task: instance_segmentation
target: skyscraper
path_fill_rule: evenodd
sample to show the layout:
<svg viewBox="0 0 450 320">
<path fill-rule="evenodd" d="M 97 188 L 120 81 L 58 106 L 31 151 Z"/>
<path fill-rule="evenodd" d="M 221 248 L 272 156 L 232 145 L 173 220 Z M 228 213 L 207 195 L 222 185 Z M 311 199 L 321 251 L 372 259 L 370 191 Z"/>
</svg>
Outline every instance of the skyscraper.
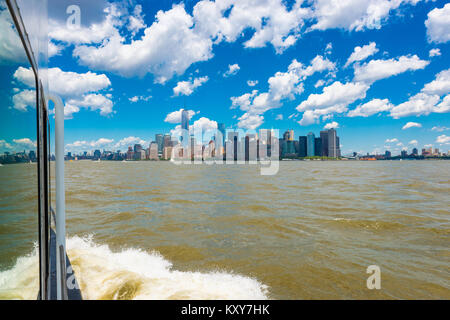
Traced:
<svg viewBox="0 0 450 320">
<path fill-rule="evenodd" d="M 315 138 L 315 153 L 314 151 L 315 156 L 321 156 L 322 152 L 322 140 L 319 136 L 318 138 Z"/>
<path fill-rule="evenodd" d="M 287 140 L 292 141 L 294 140 L 294 130 L 290 129 L 292 130 L 289 130 L 289 139 Z"/>
<path fill-rule="evenodd" d="M 228 132 L 227 147 L 226 154 L 227 159 L 232 159 L 235 161 L 239 160 L 238 159 L 239 139 L 239 132 Z"/>
<path fill-rule="evenodd" d="M 268 129 L 260 129 L 259 132 L 259 140 L 264 143 L 269 144 L 270 142 L 271 131 Z"/>
<path fill-rule="evenodd" d="M 191 160 L 194 160 L 195 154 L 195 150 L 197 142 L 195 137 L 193 135 L 191 136 L 190 137 L 190 144 L 189 142 L 190 156 Z"/>
<path fill-rule="evenodd" d="M 134 147 L 134 151 L 135 153 L 141 151 L 142 149 L 142 145 L 140 144 L 135 144 Z"/>
<path fill-rule="evenodd" d="M 299 136 L 299 157 L 306 157 L 307 155 L 307 137 L 305 136 Z"/>
<path fill-rule="evenodd" d="M 336 130 L 334 129 L 329 129 L 328 132 L 328 156 L 331 157 L 335 158 L 339 156 L 338 155 L 339 150 L 337 144 L 337 137 Z"/>
<path fill-rule="evenodd" d="M 187 110 L 183 109 L 182 111 L 181 118 L 182 140 L 183 146 L 186 147 L 189 145 L 189 114 Z"/>
<path fill-rule="evenodd" d="M 157 160 L 159 159 L 158 154 L 158 149 L 159 147 L 157 143 L 156 142 L 152 142 L 149 147 L 149 159 L 152 160 Z"/>
<path fill-rule="evenodd" d="M 293 130 L 286 130 L 283 135 L 283 139 L 280 140 L 280 152 L 282 156 L 286 156 L 287 155 L 291 156 L 295 156 L 295 148 L 293 136 L 294 132 Z"/>
<path fill-rule="evenodd" d="M 326 130 L 322 131 L 320 131 L 321 145 L 321 156 L 323 157 L 327 157 L 328 155 L 328 131 Z"/>
<path fill-rule="evenodd" d="M 133 150 L 131 146 L 128 147 L 127 156 L 127 160 L 133 160 L 134 158 L 134 154 Z"/>
<path fill-rule="evenodd" d="M 250 157 L 250 137 L 251 136 L 247 135 L 245 137 L 245 161 L 249 161 Z"/>
<path fill-rule="evenodd" d="M 287 151 L 285 152 L 291 156 L 295 156 L 295 148 L 294 141 L 292 140 L 288 140 L 287 142 L 286 140 L 287 147 L 286 145 Z"/>
<path fill-rule="evenodd" d="M 402 150 L 401 152 L 401 156 L 402 158 L 406 158 L 408 155 L 407 150 Z"/>
<path fill-rule="evenodd" d="M 285 138 L 280 138 L 279 141 L 279 153 L 281 157 L 284 157 L 287 153 L 287 140 L 283 139 Z"/>
<path fill-rule="evenodd" d="M 222 135 L 222 145 L 224 148 L 225 144 L 226 136 L 225 124 L 223 123 L 219 123 L 218 126 L 218 130 Z M 218 141 L 215 142 L 218 143 Z"/>
<path fill-rule="evenodd" d="M 164 142 L 163 135 L 161 134 L 156 134 L 155 136 L 155 140 L 158 146 L 158 152 L 161 153 L 162 153 L 163 148 L 164 146 Z"/>
<path fill-rule="evenodd" d="M 171 147 L 172 145 L 171 140 L 172 142 L 171 137 L 171 135 L 169 134 L 165 134 L 163 138 L 163 146 L 166 147 Z"/>
<path fill-rule="evenodd" d="M 135 144 L 134 147 L 134 160 L 141 160 L 141 153 L 143 150 L 142 145 L 140 144 Z M 145 154 L 145 151 L 144 152 Z"/>
<path fill-rule="evenodd" d="M 336 146 L 337 152 L 336 150 L 337 157 L 341 157 L 340 142 L 340 140 L 338 136 L 336 136 Z"/>
<path fill-rule="evenodd" d="M 259 134 L 259 143 L 260 147 L 259 154 L 261 155 L 270 157 L 271 155 L 272 135 L 272 130 L 270 129 L 260 129 Z M 262 149 L 265 148 L 265 150 Z"/>
<path fill-rule="evenodd" d="M 163 150 L 163 159 L 167 160 L 171 159 L 172 151 L 173 148 L 168 146 L 165 146 Z"/>
<path fill-rule="evenodd" d="M 94 159 L 100 159 L 101 155 L 101 151 L 99 150 L 95 150 L 94 153 Z"/>
<path fill-rule="evenodd" d="M 315 154 L 315 137 L 314 133 L 310 132 L 309 132 L 307 136 L 307 156 L 309 157 L 313 157 Z"/>
<path fill-rule="evenodd" d="M 187 130 L 189 130 L 189 114 L 187 110 L 183 109 L 182 111 L 181 124 L 181 128 Z"/>
</svg>

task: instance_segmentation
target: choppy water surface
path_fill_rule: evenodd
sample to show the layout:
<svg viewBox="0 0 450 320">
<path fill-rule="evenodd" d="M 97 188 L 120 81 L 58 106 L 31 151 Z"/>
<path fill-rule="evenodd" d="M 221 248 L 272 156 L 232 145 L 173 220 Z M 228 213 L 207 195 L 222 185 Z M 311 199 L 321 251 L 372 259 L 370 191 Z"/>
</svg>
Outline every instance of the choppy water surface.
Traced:
<svg viewBox="0 0 450 320">
<path fill-rule="evenodd" d="M 68 253 L 76 270 L 84 298 L 93 299 L 137 298 L 186 299 L 248 298 L 263 299 L 408 299 L 415 298 L 450 299 L 450 165 L 449 161 L 305 162 L 282 162 L 276 176 L 260 176 L 257 166 L 235 165 L 220 166 L 198 165 L 177 166 L 168 162 L 103 162 L 79 161 L 66 163 L 66 184 Z M 19 237 L 30 239 L 30 229 L 10 237 L 1 234 L 0 289 L 18 287 L 17 282 L 28 282 L 28 287 L 19 292 L 4 290 L 3 297 L 35 298 L 35 293 L 30 295 L 29 286 L 38 286 L 35 280 L 26 281 L 26 270 L 37 268 L 37 258 L 30 242 L 7 251 Z M 366 285 L 366 267 L 377 264 L 381 269 L 381 290 L 367 290 Z M 10 214 L 3 206 L 0 212 L 2 224 Z M 5 233 L 18 231 L 1 227 Z"/>
</svg>

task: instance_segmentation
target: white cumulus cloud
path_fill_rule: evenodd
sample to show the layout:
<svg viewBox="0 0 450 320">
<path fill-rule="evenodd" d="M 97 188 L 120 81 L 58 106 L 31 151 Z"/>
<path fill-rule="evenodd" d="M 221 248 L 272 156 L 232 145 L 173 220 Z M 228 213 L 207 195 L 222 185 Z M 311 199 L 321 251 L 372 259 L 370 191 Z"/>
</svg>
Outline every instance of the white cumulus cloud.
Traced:
<svg viewBox="0 0 450 320">
<path fill-rule="evenodd" d="M 416 116 L 427 115 L 431 113 L 445 113 L 450 112 L 450 69 L 441 71 L 437 74 L 434 80 L 424 85 L 421 91 L 404 102 L 391 109 L 391 117 L 398 118 L 408 116 Z M 441 101 L 440 97 L 444 95 L 445 95 Z"/>
<path fill-rule="evenodd" d="M 65 101 L 65 116 L 67 120 L 73 118 L 73 114 L 79 112 L 81 106 L 93 110 L 99 110 L 101 115 L 105 116 L 113 112 L 113 103 L 109 96 L 98 93 L 96 93 L 110 87 L 111 83 L 108 77 L 104 74 L 97 74 L 89 71 L 85 73 L 79 73 L 61 70 L 59 67 L 49 68 L 47 73 L 49 85 L 49 91 L 60 95 Z M 19 82 L 29 87 L 34 87 L 34 75 L 31 68 L 27 68 L 19 67 L 14 73 L 13 77 Z M 16 100 L 12 99 L 16 109 L 24 110 L 24 98 L 27 97 L 31 102 L 31 96 L 34 91 L 25 89 L 17 94 Z M 34 101 L 31 106 L 36 105 Z"/>
<path fill-rule="evenodd" d="M 328 123 L 324 126 L 324 129 L 335 129 L 339 128 L 339 124 L 335 121 Z"/>
<path fill-rule="evenodd" d="M 237 74 L 237 72 L 240 70 L 240 66 L 237 64 L 233 64 L 228 66 L 228 70 L 223 74 L 224 77 L 228 77 Z"/>
<path fill-rule="evenodd" d="M 437 137 L 436 142 L 436 143 L 443 144 L 450 144 L 450 136 L 442 135 L 441 135 Z"/>
<path fill-rule="evenodd" d="M 402 128 L 402 130 L 405 130 L 411 128 L 415 128 L 413 127 L 419 128 L 423 126 L 419 123 L 415 122 L 407 122 Z"/>
<path fill-rule="evenodd" d="M 438 48 L 433 48 L 435 49 L 431 49 L 429 52 L 429 57 L 431 57 L 440 56 L 441 54 L 440 49 Z"/>
<path fill-rule="evenodd" d="M 450 128 L 449 127 L 441 126 L 433 126 L 431 130 L 434 131 L 438 132 L 442 132 L 448 130 L 450 130 Z"/>
<path fill-rule="evenodd" d="M 25 89 L 12 96 L 13 104 L 13 108 L 20 111 L 27 111 L 28 107 L 35 108 L 36 104 L 36 91 L 34 90 Z"/>
<path fill-rule="evenodd" d="M 8 142 L 6 140 L 2 139 L 0 141 L 0 153 L 9 152 L 21 152 L 25 151 L 27 152 L 31 150 L 36 150 L 37 143 L 29 138 L 21 138 L 17 139 L 12 139 L 12 141 Z"/>
<path fill-rule="evenodd" d="M 181 123 L 181 118 L 183 109 L 178 109 L 180 110 L 174 111 L 172 112 L 167 115 L 164 121 L 170 123 Z M 195 111 L 191 110 L 187 110 L 190 119 L 191 118 L 197 113 Z"/>
<path fill-rule="evenodd" d="M 430 95 L 422 93 L 419 93 L 409 98 L 409 100 L 398 105 L 392 108 L 390 114 L 392 117 L 396 119 L 401 117 L 427 115 L 433 112 L 434 106 L 439 102 L 439 96 L 435 95 Z"/>
<path fill-rule="evenodd" d="M 98 140 L 87 141 L 83 140 L 78 140 L 71 143 L 66 144 L 65 147 L 65 151 L 68 152 L 78 152 L 91 151 L 94 149 L 104 148 L 107 149 L 112 149 L 112 144 L 114 141 L 114 139 L 103 138 L 99 138 Z M 108 150 L 111 151 L 113 150 Z"/>
<path fill-rule="evenodd" d="M 135 103 L 139 101 L 147 101 L 151 99 L 153 97 L 151 96 L 134 96 L 128 99 L 130 102 Z"/>
<path fill-rule="evenodd" d="M 239 122 L 238 123 L 238 127 L 240 128 L 244 128 L 252 130 L 256 129 L 264 123 L 264 117 L 260 115 L 256 114 L 245 113 L 240 117 L 238 118 Z"/>
<path fill-rule="evenodd" d="M 310 16 L 311 10 L 302 6 L 302 1 L 296 2 L 288 8 L 282 0 L 244 0 L 208 1 L 204 0 L 195 4 L 191 15 L 185 9 L 184 4 L 175 4 L 167 11 L 160 10 L 156 13 L 155 20 L 149 27 L 145 26 L 139 9 L 135 12 L 127 27 L 131 32 L 131 39 L 120 31 L 125 24 L 122 13 L 115 4 L 111 4 L 106 11 L 106 16 L 103 22 L 77 30 L 76 34 L 70 34 L 60 24 L 51 29 L 50 36 L 54 39 L 75 43 L 74 56 L 78 58 L 80 63 L 95 69 L 109 71 L 129 77 L 153 74 L 157 83 L 164 83 L 175 75 L 182 75 L 189 66 L 195 63 L 210 60 L 213 56 L 213 46 L 223 41 L 233 42 L 243 35 L 243 30 L 250 31 L 251 37 L 243 43 L 245 47 L 254 48 L 264 47 L 270 42 L 278 53 L 295 44 L 300 35 L 304 20 Z M 140 37 L 134 39 L 137 30 L 143 30 Z"/>
<path fill-rule="evenodd" d="M 150 141 L 145 140 L 138 137 L 133 136 L 129 136 L 120 140 L 110 147 L 114 150 L 121 150 L 122 152 L 127 150 L 129 146 L 133 147 L 135 143 L 136 144 L 139 144 L 144 148 L 148 147 Z"/>
<path fill-rule="evenodd" d="M 371 60 L 370 62 L 360 65 L 355 65 L 354 72 L 354 81 L 364 81 L 368 83 L 371 83 L 381 79 L 387 78 L 408 71 L 412 71 L 422 69 L 426 67 L 430 61 L 422 60 L 416 55 L 411 56 L 402 56 L 397 59 L 379 60 Z"/>
<path fill-rule="evenodd" d="M 355 109 L 349 111 L 347 115 L 349 117 L 356 117 L 358 116 L 363 117 L 367 117 L 372 115 L 375 114 L 386 111 L 389 111 L 393 106 L 389 101 L 388 99 L 373 99 L 363 104 L 358 105 Z"/>
<path fill-rule="evenodd" d="M 204 77 L 195 78 L 195 79 L 187 81 L 181 81 L 177 83 L 176 87 L 173 88 L 173 92 L 175 96 L 184 95 L 188 96 L 192 94 L 196 88 L 200 87 L 201 85 L 205 83 L 209 80 L 208 76 L 204 76 Z"/>
<path fill-rule="evenodd" d="M 450 3 L 446 3 L 444 7 L 440 8 L 436 8 L 432 10 L 428 13 L 428 17 L 425 23 L 427 30 L 428 42 L 444 43 L 450 40 Z"/>
<path fill-rule="evenodd" d="M 450 93 L 443 98 L 443 99 L 433 110 L 433 112 L 440 113 L 446 113 L 450 112 Z"/>
<path fill-rule="evenodd" d="M 353 63 L 353 62 L 360 61 L 364 60 L 370 56 L 371 56 L 379 51 L 376 47 L 376 42 L 372 42 L 367 45 L 365 45 L 361 47 L 359 46 L 355 47 L 353 52 L 348 59 L 344 67 L 346 67 Z"/>
<path fill-rule="evenodd" d="M 423 87 L 422 92 L 429 94 L 435 94 L 440 96 L 445 94 L 450 93 L 450 69 L 447 69 L 442 71 L 437 74 L 435 80 L 429 83 L 425 84 L 424 89 Z"/>
<path fill-rule="evenodd" d="M 300 125 L 308 125 L 314 123 L 322 116 L 326 117 L 335 113 L 342 113 L 347 111 L 347 106 L 357 100 L 365 98 L 369 86 L 365 83 L 351 82 L 343 84 L 337 81 L 332 84 L 324 88 L 322 94 L 310 94 L 307 99 L 299 104 L 296 109 L 300 112 L 304 112 L 302 119 L 299 122 Z"/>
<path fill-rule="evenodd" d="M 414 5 L 421 0 L 417 0 L 334 0 L 316 0 L 313 5 L 314 9 L 314 15 L 317 19 L 317 23 L 311 27 L 314 29 L 323 30 L 333 28 L 342 28 L 348 30 L 362 31 L 366 29 L 379 29 L 384 21 L 387 20 L 392 10 L 396 9 L 403 4 L 410 4 Z"/>
<path fill-rule="evenodd" d="M 312 59 L 308 67 L 295 59 L 293 59 L 286 72 L 276 72 L 273 76 L 268 79 L 269 89 L 267 92 L 258 93 L 256 89 L 249 93 L 244 94 L 238 97 L 231 97 L 232 103 L 232 108 L 240 107 L 240 110 L 247 112 L 239 118 L 238 127 L 243 128 L 255 129 L 262 124 L 264 119 L 263 113 L 271 109 L 281 107 L 281 101 L 285 99 L 293 99 L 298 95 L 302 93 L 304 89 L 303 85 L 303 81 L 317 72 L 332 71 L 336 70 L 336 64 L 327 59 L 319 55 Z"/>
<path fill-rule="evenodd" d="M 145 29 L 142 37 L 127 43 L 125 38 L 121 36 L 117 30 L 99 46 L 87 45 L 78 45 L 73 52 L 74 56 L 78 58 L 81 64 L 97 69 L 114 72 L 128 77 L 135 76 L 143 76 L 151 72 L 156 78 L 156 82 L 164 83 L 175 74 L 181 75 L 192 63 L 209 60 L 212 56 L 212 40 L 196 32 L 193 28 L 194 20 L 185 10 L 183 5 L 174 5 L 169 11 L 158 11 L 155 22 L 149 27 Z"/>
<path fill-rule="evenodd" d="M 97 94 L 93 93 L 84 95 L 80 98 L 74 98 L 66 100 L 66 105 L 65 109 L 70 106 L 77 107 L 83 107 L 91 110 L 92 112 L 97 110 L 101 112 L 99 113 L 104 116 L 111 114 L 113 112 L 112 107 L 113 109 L 113 102 L 102 94 Z M 72 114 L 65 114 L 66 118 L 71 118 Z"/>
<path fill-rule="evenodd" d="M 131 31 L 133 37 L 139 30 L 140 30 L 147 27 L 144 21 L 144 16 L 142 13 L 142 6 L 140 5 L 136 5 L 133 11 L 133 15 L 129 15 L 129 25 L 128 23 L 127 28 L 130 32 Z"/>
<path fill-rule="evenodd" d="M 23 138 L 19 139 L 13 139 L 13 141 L 16 145 L 17 147 L 28 150 L 34 150 L 36 147 L 36 142 L 28 138 Z"/>
</svg>

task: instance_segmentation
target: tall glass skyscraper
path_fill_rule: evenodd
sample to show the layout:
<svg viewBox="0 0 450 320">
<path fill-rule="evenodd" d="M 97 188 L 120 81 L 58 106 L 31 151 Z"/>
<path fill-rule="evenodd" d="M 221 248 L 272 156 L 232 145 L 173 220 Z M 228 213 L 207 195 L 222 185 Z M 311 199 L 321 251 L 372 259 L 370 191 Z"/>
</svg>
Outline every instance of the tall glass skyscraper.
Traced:
<svg viewBox="0 0 450 320">
<path fill-rule="evenodd" d="M 315 137 L 314 133 L 311 132 L 307 134 L 307 155 L 308 157 L 312 157 L 315 156 Z"/>
<path fill-rule="evenodd" d="M 181 118 L 182 140 L 182 144 L 186 147 L 189 143 L 189 114 L 187 110 L 183 109 L 182 111 Z"/>
<path fill-rule="evenodd" d="M 161 153 L 162 153 L 164 145 L 163 139 L 163 135 L 161 134 L 156 134 L 155 136 L 155 140 L 158 146 L 158 152 Z"/>
<path fill-rule="evenodd" d="M 320 131 L 321 145 L 321 156 L 324 157 L 328 157 L 328 131 L 326 130 L 322 131 Z"/>
<path fill-rule="evenodd" d="M 183 109 L 182 111 L 181 124 L 181 128 L 187 130 L 189 130 L 189 115 L 188 111 Z"/>
<path fill-rule="evenodd" d="M 318 138 L 315 138 L 315 156 L 322 156 L 322 140 L 319 136 Z"/>
<path fill-rule="evenodd" d="M 302 157 L 306 157 L 307 155 L 307 137 L 305 136 L 299 136 L 299 156 Z"/>
</svg>

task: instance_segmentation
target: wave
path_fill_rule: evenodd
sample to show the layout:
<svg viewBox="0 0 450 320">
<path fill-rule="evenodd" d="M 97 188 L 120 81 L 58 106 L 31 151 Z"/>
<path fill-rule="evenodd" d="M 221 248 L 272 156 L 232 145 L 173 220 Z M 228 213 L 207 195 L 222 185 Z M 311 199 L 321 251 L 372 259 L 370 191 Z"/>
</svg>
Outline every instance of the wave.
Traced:
<svg viewBox="0 0 450 320">
<path fill-rule="evenodd" d="M 268 299 L 268 287 L 257 280 L 249 277 L 221 271 L 202 272 L 196 271 L 181 271 L 173 270 L 172 263 L 155 251 L 151 252 L 133 248 L 126 248 L 114 253 L 106 244 L 98 244 L 94 242 L 92 236 L 86 237 L 73 236 L 67 239 L 67 252 L 70 259 L 84 299 L 185 299 L 189 300 L 206 299 Z M 32 254 L 19 258 L 12 269 L 0 273 L 0 299 L 35 299 L 38 291 L 38 253 L 35 249 Z"/>
<path fill-rule="evenodd" d="M 33 251 L 28 255 L 18 258 L 15 265 L 11 269 L 0 272 L 0 300 L 13 300 L 17 299 L 24 300 L 33 300 L 37 299 L 39 288 L 39 263 L 37 246 L 35 245 Z"/>
<path fill-rule="evenodd" d="M 338 225 L 346 226 L 347 227 L 360 228 L 383 231 L 384 230 L 396 230 L 406 228 L 406 226 L 399 222 L 387 221 L 370 220 L 364 219 L 355 219 L 338 217 L 331 220 L 330 222 L 335 223 Z"/>
</svg>

